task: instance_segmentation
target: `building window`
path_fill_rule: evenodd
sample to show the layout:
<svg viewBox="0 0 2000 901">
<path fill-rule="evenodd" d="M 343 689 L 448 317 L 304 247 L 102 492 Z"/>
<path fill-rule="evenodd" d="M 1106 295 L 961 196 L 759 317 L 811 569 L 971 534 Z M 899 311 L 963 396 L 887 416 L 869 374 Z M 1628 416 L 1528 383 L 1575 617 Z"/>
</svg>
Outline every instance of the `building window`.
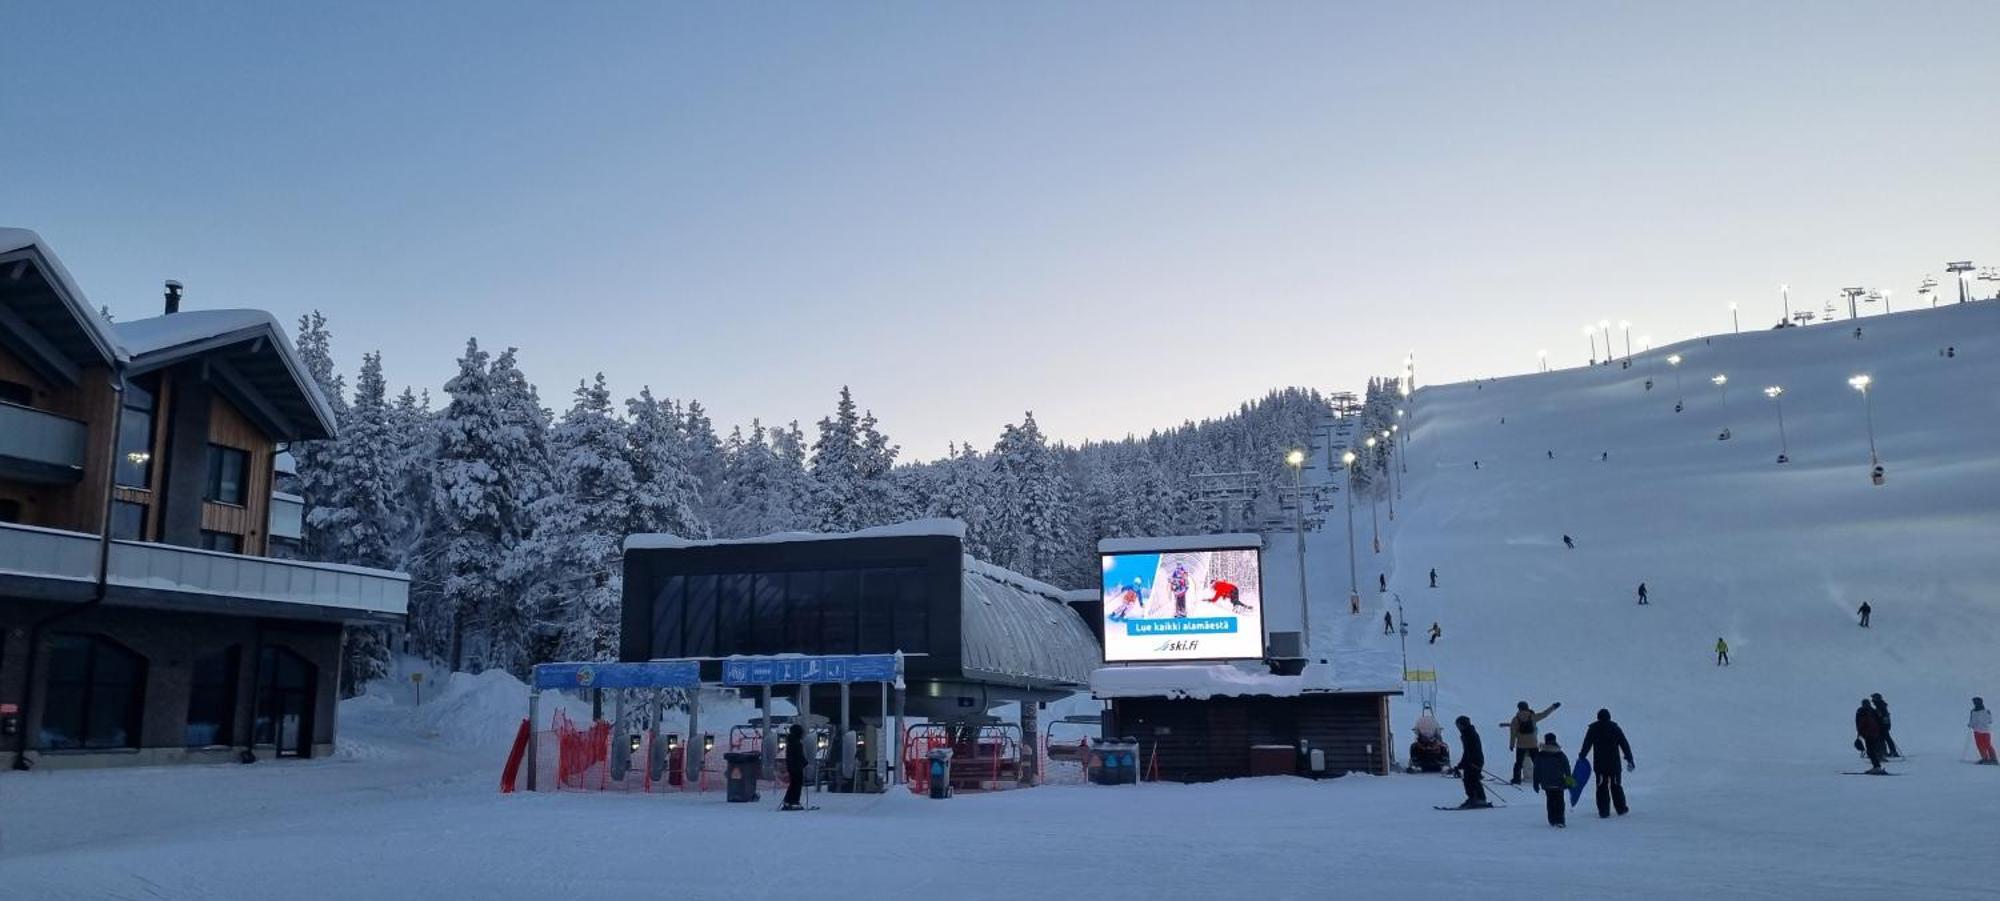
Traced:
<svg viewBox="0 0 2000 901">
<path fill-rule="evenodd" d="M 144 528 L 148 509 L 147 505 L 120 500 L 113 500 L 111 512 L 110 536 L 114 539 L 139 541 L 144 539 Z"/>
<path fill-rule="evenodd" d="M 232 744 L 240 650 L 238 646 L 230 647 L 197 660 L 192 667 L 189 701 L 184 743 L 190 747 L 205 747 Z"/>
<path fill-rule="evenodd" d="M 242 536 L 232 533 L 209 530 L 201 530 L 201 545 L 203 549 L 213 551 L 234 554 L 240 554 L 242 550 Z"/>
<path fill-rule="evenodd" d="M 123 394 L 123 408 L 119 426 L 116 483 L 122 486 L 141 488 L 149 487 L 151 470 L 156 399 L 151 387 L 151 381 L 128 381 Z"/>
<path fill-rule="evenodd" d="M 214 444 L 209 444 L 207 456 L 208 468 L 205 500 L 240 506 L 245 506 L 248 492 L 249 455 L 247 451 Z"/>
<path fill-rule="evenodd" d="M 49 672 L 41 734 L 41 747 L 53 750 L 135 748 L 139 746 L 146 664 L 144 657 L 102 636 L 58 634 L 52 637 Z"/>
<path fill-rule="evenodd" d="M 0 401 L 21 406 L 32 406 L 33 390 L 27 385 L 21 383 L 0 379 Z"/>
</svg>

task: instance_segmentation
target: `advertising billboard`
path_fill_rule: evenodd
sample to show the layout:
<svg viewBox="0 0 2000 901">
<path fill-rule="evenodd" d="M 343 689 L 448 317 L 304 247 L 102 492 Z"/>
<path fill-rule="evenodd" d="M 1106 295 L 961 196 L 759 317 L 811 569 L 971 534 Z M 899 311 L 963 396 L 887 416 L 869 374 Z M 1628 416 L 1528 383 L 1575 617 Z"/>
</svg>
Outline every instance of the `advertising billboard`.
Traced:
<svg viewBox="0 0 2000 901">
<path fill-rule="evenodd" d="M 1254 548 L 1102 553 L 1105 654 L 1106 662 L 1155 662 L 1201 660 L 1258 659 L 1264 655 L 1264 632 L 1259 550 Z"/>
</svg>

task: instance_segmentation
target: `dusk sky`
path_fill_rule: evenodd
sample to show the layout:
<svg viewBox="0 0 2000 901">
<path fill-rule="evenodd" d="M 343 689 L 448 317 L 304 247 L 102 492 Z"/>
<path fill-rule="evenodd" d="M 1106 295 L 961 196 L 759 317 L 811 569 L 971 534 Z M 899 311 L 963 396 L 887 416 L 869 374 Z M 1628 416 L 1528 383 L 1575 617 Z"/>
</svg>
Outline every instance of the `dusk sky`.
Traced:
<svg viewBox="0 0 2000 901">
<path fill-rule="evenodd" d="M 954 439 L 985 445 L 1029 408 L 1056 439 L 1112 438 L 1221 413 L 1280 385 L 1356 390 L 1414 350 L 1425 383 L 1529 371 L 1542 347 L 1557 366 L 1583 362 L 1585 321 L 1628 319 L 1659 343 L 1728 329 L 1734 300 L 1748 329 L 1774 323 L 1786 281 L 1795 307 L 1817 308 L 1847 284 L 1892 289 L 1898 309 L 1950 258 L 2000 265 L 2000 3 L 1924 3 L 1022 4 L 94 4 L 10 2 L 0 7 L 6 77 L 0 80 L 0 224 L 40 230 L 94 300 L 125 320 L 157 313 L 162 279 L 185 281 L 189 309 L 256 305 L 290 323 L 316 307 L 331 317 L 344 370 L 380 348 L 392 383 L 439 389 L 469 335 L 496 350 L 511 344 L 558 413 L 578 379 L 603 370 L 621 398 L 640 389 L 704 402 L 719 425 L 822 417 L 846 383 L 911 459 L 937 456 Z"/>
</svg>

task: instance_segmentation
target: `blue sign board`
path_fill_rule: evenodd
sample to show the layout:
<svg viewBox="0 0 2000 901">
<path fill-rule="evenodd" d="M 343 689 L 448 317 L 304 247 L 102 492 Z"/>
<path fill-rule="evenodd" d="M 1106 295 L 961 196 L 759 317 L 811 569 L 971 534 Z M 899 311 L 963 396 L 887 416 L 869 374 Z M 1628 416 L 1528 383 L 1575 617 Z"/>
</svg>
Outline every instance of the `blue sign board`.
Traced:
<svg viewBox="0 0 2000 901">
<path fill-rule="evenodd" d="M 896 656 L 884 654 L 816 657 L 729 657 L 723 663 L 723 684 L 730 686 L 751 686 L 797 684 L 833 684 L 867 682 L 893 682 L 896 678 Z"/>
<path fill-rule="evenodd" d="M 700 684 L 698 660 L 672 660 L 630 663 L 610 662 L 554 663 L 536 665 L 533 669 L 533 687 L 537 689 L 648 688 L 694 688 Z"/>
</svg>

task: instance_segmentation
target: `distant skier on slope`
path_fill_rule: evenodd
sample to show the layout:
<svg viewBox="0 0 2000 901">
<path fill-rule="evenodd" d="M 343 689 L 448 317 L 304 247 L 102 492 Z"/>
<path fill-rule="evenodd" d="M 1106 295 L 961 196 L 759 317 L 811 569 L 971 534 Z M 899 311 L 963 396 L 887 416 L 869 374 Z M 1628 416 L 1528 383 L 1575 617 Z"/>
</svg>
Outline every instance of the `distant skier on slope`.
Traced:
<svg viewBox="0 0 2000 901">
<path fill-rule="evenodd" d="M 1898 758 L 1902 757 L 1893 737 L 1892 725 L 1892 719 L 1888 706 L 1880 693 L 1872 693 L 1871 700 L 1881 722 L 1882 737 L 1886 750 L 1886 756 L 1890 758 Z"/>
<path fill-rule="evenodd" d="M 1872 612 L 1872 606 L 1865 600 L 1857 611 L 1859 618 L 1859 625 L 1864 628 L 1870 627 L 1870 619 Z"/>
<path fill-rule="evenodd" d="M 1638 605 L 1649 605 L 1649 596 L 1647 587 L 1645 583 L 1641 582 L 1637 588 Z"/>
<path fill-rule="evenodd" d="M 1378 592 L 1387 593 L 1386 582 L 1386 574 L 1378 573 Z"/>
<path fill-rule="evenodd" d="M 1186 618 L 1187 595 L 1189 588 L 1189 574 L 1185 565 L 1177 563 L 1169 575 L 1169 587 L 1174 599 L 1175 610 L 1174 618 Z"/>
<path fill-rule="evenodd" d="M 1509 730 L 1510 748 L 1516 752 L 1511 784 L 1518 785 L 1522 783 L 1522 770 L 1536 748 L 1536 726 L 1561 706 L 1561 702 L 1556 702 L 1539 712 L 1533 711 L 1527 701 L 1518 701 L 1516 713 L 1511 720 L 1500 725 Z"/>
<path fill-rule="evenodd" d="M 1387 635 L 1394 633 L 1393 615 L 1389 612 L 1385 612 L 1383 620 L 1384 624 L 1383 634 Z"/>
<path fill-rule="evenodd" d="M 1975 746 L 1980 756 L 1979 763 L 1985 765 L 2000 765 L 2000 756 L 1996 756 L 1991 734 L 1993 719 L 1991 711 L 1987 709 L 1982 697 L 1975 697 L 1971 700 L 1973 705 L 1968 722 L 1968 727 L 1972 732 Z"/>
<path fill-rule="evenodd" d="M 1546 809 L 1549 826 L 1560 828 L 1566 828 L 1564 797 L 1572 781 L 1570 760 L 1560 747 L 1555 733 L 1547 733 L 1543 738 L 1543 743 L 1533 751 L 1533 786 L 1535 790 L 1544 792 L 1547 800 Z"/>
<path fill-rule="evenodd" d="M 1872 767 L 1866 773 L 1872 775 L 1887 774 L 1882 765 L 1884 759 L 1880 717 L 1868 699 L 1864 698 L 1855 714 L 1855 729 Z"/>
<path fill-rule="evenodd" d="M 1729 655 L 1729 649 L 1727 643 L 1722 637 L 1718 637 L 1714 649 L 1717 659 L 1716 666 L 1727 666 L 1730 664 Z"/>
<path fill-rule="evenodd" d="M 1624 768 L 1636 769 L 1630 745 L 1623 731 L 1611 718 L 1608 709 L 1599 709 L 1595 722 L 1589 726 L 1579 748 L 1579 754 L 1590 757 L 1594 776 L 1596 780 L 1595 801 L 1601 818 L 1608 818 L 1614 808 L 1620 817 L 1630 812 L 1623 787 L 1620 760 L 1621 754 Z"/>
<path fill-rule="evenodd" d="M 1562 538 L 1563 543 L 1567 549 L 1574 549 L 1575 545 L 1571 536 L 1564 534 Z"/>
<path fill-rule="evenodd" d="M 1436 568 L 1431 568 L 1429 572 L 1429 587 L 1434 589 L 1438 587 L 1438 577 Z"/>
<path fill-rule="evenodd" d="M 1461 746 L 1461 756 L 1456 768 L 1460 776 L 1466 797 L 1460 808 L 1482 808 L 1491 806 L 1481 780 L 1485 761 L 1481 740 L 1469 717 L 1461 715 L 1455 721 L 1459 731 Z"/>
<path fill-rule="evenodd" d="M 1441 636 L 1441 629 L 1439 623 L 1434 621 L 1429 631 L 1429 644 L 1434 645 Z"/>
</svg>

